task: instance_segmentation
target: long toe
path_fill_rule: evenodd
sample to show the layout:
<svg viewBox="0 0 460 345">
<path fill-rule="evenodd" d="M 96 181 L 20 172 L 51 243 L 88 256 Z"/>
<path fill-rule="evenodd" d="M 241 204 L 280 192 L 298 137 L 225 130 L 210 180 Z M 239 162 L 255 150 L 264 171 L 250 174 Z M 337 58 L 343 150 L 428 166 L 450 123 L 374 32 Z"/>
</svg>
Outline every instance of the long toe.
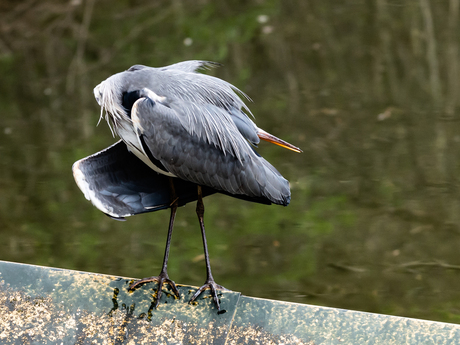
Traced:
<svg viewBox="0 0 460 345">
<path fill-rule="evenodd" d="M 206 289 L 210 289 L 211 295 L 215 304 L 217 308 L 218 312 L 220 312 L 220 303 L 217 290 L 220 290 L 229 291 L 229 290 L 222 286 L 217 284 L 212 280 L 213 281 L 208 281 L 202 286 L 198 289 L 192 297 L 189 302 L 190 303 L 194 302 Z"/>
<path fill-rule="evenodd" d="M 138 288 L 142 285 L 146 283 L 153 282 L 158 282 L 159 278 L 159 276 L 150 276 L 152 277 L 143 278 L 136 281 L 130 285 L 128 289 L 129 291 L 133 291 Z"/>
<path fill-rule="evenodd" d="M 128 291 L 132 291 L 136 289 L 142 285 L 146 283 L 153 282 L 157 282 L 158 284 L 156 291 L 156 296 L 155 307 L 156 309 L 158 305 L 162 294 L 162 288 L 165 283 L 168 284 L 174 295 L 178 298 L 180 298 L 180 294 L 175 284 L 175 282 L 170 279 L 167 274 L 162 273 L 158 276 L 154 276 L 146 278 L 141 279 L 135 282 L 129 286 Z"/>
</svg>

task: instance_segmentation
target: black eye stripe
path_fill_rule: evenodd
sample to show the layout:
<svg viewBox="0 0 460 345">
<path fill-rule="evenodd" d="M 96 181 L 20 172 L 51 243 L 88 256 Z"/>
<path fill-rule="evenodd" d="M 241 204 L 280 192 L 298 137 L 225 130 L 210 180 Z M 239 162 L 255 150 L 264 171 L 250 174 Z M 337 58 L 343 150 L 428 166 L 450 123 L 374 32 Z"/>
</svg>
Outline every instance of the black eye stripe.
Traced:
<svg viewBox="0 0 460 345">
<path fill-rule="evenodd" d="M 137 91 L 128 92 L 124 92 L 122 96 L 122 106 L 128 111 L 128 115 L 131 119 L 131 110 L 134 103 L 140 98 L 141 98 L 140 93 L 141 92 L 137 90 Z"/>
</svg>

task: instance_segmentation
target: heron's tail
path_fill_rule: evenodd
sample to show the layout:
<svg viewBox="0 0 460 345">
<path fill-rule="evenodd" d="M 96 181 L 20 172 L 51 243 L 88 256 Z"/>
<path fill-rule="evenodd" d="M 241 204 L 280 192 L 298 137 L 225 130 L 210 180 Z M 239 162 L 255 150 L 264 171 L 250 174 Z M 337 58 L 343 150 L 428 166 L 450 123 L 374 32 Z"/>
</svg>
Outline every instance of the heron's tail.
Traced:
<svg viewBox="0 0 460 345">
<path fill-rule="evenodd" d="M 261 189 L 260 189 L 262 196 L 268 199 L 275 204 L 286 206 L 290 203 L 291 195 L 289 181 L 284 178 L 273 165 L 271 165 L 268 161 L 261 157 L 259 157 L 260 163 L 262 163 L 258 170 L 259 172 L 255 175 L 256 179 L 259 184 Z"/>
</svg>

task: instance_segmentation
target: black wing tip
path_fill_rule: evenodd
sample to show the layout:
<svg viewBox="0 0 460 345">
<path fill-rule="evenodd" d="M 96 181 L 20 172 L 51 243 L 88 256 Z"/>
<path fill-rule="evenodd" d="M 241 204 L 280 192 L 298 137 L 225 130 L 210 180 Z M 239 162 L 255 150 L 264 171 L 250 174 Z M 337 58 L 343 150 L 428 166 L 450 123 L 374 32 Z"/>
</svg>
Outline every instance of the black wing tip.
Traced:
<svg viewBox="0 0 460 345">
<path fill-rule="evenodd" d="M 119 221 L 126 221 L 125 217 L 117 217 L 110 215 L 106 213 L 103 213 L 109 217 L 109 218 Z"/>
<path fill-rule="evenodd" d="M 285 201 L 281 204 L 284 206 L 288 206 L 289 205 L 291 200 L 291 196 L 290 195 L 282 201 Z"/>
<path fill-rule="evenodd" d="M 281 199 L 273 200 L 271 200 L 273 204 L 282 206 L 286 206 L 285 207 L 289 205 L 291 200 L 291 196 L 290 195 L 288 196 L 281 196 Z"/>
</svg>

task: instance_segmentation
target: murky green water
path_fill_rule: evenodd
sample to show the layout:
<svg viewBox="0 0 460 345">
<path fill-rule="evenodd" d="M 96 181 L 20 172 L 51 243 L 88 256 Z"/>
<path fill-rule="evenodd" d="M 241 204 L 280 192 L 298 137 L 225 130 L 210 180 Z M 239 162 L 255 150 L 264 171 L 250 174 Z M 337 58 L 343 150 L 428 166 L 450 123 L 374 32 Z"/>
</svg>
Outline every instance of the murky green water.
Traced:
<svg viewBox="0 0 460 345">
<path fill-rule="evenodd" d="M 139 1 L 44 1 L 34 3 L 1 2 L 0 36 L 0 259 L 136 277 L 159 273 L 170 212 L 164 211 L 130 218 L 127 222 L 115 222 L 102 214 L 85 200 L 72 178 L 71 163 L 108 146 L 115 141 L 105 123 L 96 128 L 99 110 L 91 89 L 105 78 L 136 63 L 159 66 L 189 59 L 217 60 L 225 66 L 210 72 L 235 84 L 254 100 L 250 106 L 260 127 L 301 147 L 305 151 L 299 155 L 265 143 L 258 150 L 291 181 L 292 201 L 289 207 L 255 205 L 220 195 L 205 198 L 207 231 L 214 276 L 218 283 L 247 295 L 454 322 L 460 321 L 460 274 L 459 115 L 460 68 L 459 49 L 459 1 L 392 1 L 374 0 L 342 1 L 239 1 L 160 1 L 147 5 Z M 200 234 L 193 204 L 179 210 L 172 244 L 169 273 L 176 282 L 201 285 L 205 277 Z"/>
</svg>

